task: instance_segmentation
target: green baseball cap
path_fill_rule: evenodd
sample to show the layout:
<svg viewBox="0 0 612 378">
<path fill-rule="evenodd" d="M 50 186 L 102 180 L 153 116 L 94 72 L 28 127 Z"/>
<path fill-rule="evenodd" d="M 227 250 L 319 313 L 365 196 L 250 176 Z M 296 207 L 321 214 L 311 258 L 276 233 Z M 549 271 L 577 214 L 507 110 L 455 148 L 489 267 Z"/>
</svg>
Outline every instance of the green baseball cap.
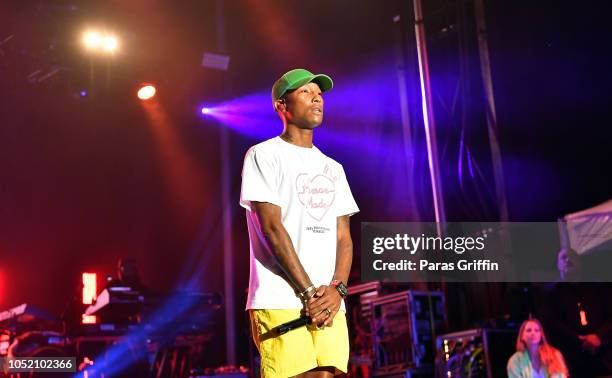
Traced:
<svg viewBox="0 0 612 378">
<path fill-rule="evenodd" d="M 325 92 L 333 88 L 333 82 L 331 78 L 324 74 L 314 74 L 307 70 L 303 69 L 294 69 L 287 72 L 278 79 L 274 84 L 272 88 L 272 100 L 274 101 L 283 97 L 288 91 L 296 89 L 307 83 L 314 82 L 318 84 L 322 92 Z"/>
</svg>

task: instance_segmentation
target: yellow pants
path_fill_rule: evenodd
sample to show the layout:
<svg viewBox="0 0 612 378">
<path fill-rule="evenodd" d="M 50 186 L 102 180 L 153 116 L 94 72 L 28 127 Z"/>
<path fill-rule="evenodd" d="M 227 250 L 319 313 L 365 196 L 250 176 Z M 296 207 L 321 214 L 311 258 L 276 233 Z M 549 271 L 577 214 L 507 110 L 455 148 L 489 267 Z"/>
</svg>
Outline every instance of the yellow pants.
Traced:
<svg viewBox="0 0 612 378">
<path fill-rule="evenodd" d="M 320 330 L 315 327 L 307 326 L 292 330 L 280 336 L 272 337 L 270 331 L 277 326 L 300 317 L 300 309 L 285 309 L 263 310 L 249 310 L 253 339 L 261 355 L 261 377 L 270 378 L 288 378 L 313 369 L 319 367 L 327 366 L 336 368 L 336 374 L 346 373 L 349 355 L 349 347 L 348 332 L 345 313 L 341 310 L 336 314 L 332 326 Z"/>
</svg>

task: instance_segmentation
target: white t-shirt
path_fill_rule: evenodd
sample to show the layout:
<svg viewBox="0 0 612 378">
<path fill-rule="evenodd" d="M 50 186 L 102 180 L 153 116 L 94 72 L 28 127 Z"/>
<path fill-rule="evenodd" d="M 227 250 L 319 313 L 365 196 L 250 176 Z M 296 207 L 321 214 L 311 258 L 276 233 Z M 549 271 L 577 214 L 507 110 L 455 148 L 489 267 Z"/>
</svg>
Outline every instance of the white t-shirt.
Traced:
<svg viewBox="0 0 612 378">
<path fill-rule="evenodd" d="M 326 285 L 332 281 L 335 270 L 337 235 L 337 216 L 351 215 L 359 211 L 351 192 L 342 166 L 315 147 L 307 148 L 297 146 L 276 137 L 253 146 L 246 154 L 243 168 L 240 204 L 245 208 L 250 242 L 250 279 L 246 309 L 290 309 L 303 308 L 300 300 L 280 267 L 259 226 L 258 221 L 251 208 L 251 201 L 270 203 L 281 207 L 281 220 L 290 237 L 302 265 L 315 286 Z"/>
</svg>

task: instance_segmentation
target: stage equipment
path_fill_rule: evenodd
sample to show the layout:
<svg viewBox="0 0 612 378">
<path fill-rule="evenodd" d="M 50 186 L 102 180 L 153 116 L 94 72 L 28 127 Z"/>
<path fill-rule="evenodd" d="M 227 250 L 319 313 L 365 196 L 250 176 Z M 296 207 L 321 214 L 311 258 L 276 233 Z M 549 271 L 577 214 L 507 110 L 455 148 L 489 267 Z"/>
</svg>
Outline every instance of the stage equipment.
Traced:
<svg viewBox="0 0 612 378">
<path fill-rule="evenodd" d="M 163 316 L 155 313 L 156 309 L 168 301 L 175 301 L 178 303 L 189 303 L 190 315 L 194 309 L 203 310 L 220 307 L 223 301 L 220 293 L 181 292 L 166 294 L 146 294 L 127 286 L 113 286 L 105 289 L 100 293 L 93 304 L 86 308 L 85 315 L 96 315 L 102 323 L 114 322 L 133 323 L 138 323 L 141 318 L 154 317 L 146 321 L 148 322 L 157 320 L 155 318 Z M 182 320 L 175 319 L 172 321 L 177 322 Z M 176 314 L 173 313 L 166 316 L 173 316 Z"/>
<path fill-rule="evenodd" d="M 163 294 L 142 293 L 128 286 L 110 286 L 99 295 L 94 303 L 85 310 L 86 314 L 99 316 L 100 321 L 96 324 L 82 324 L 71 339 L 75 346 L 76 356 L 93 358 L 106 350 L 112 345 L 128 343 L 136 351 L 136 355 L 147 356 L 134 360 L 130 369 L 141 371 L 146 368 L 153 372 L 153 376 L 184 377 L 188 376 L 189 370 L 204 353 L 204 345 L 211 340 L 215 334 L 211 313 L 220 309 L 223 301 L 220 293 L 182 292 Z M 104 357 L 92 365 L 105 367 L 109 363 Z M 152 362 L 149 367 L 147 360 Z"/>
<path fill-rule="evenodd" d="M 104 322 L 136 322 L 135 316 L 139 316 L 142 310 L 145 298 L 140 292 L 128 287 L 117 286 L 104 289 L 97 297 L 94 303 L 85 309 L 85 315 L 95 315 Z"/>
<path fill-rule="evenodd" d="M 8 332 L 4 331 L 0 331 L 0 357 L 5 356 L 7 355 L 9 346 L 10 346 L 10 335 Z"/>
<path fill-rule="evenodd" d="M 432 374 L 430 368 L 424 368 L 420 369 L 416 367 L 415 369 L 411 369 L 401 372 L 376 372 L 374 376 L 377 378 L 432 378 Z"/>
<path fill-rule="evenodd" d="M 349 371 L 352 377 L 358 378 L 365 377 L 369 377 L 373 364 L 373 356 L 371 322 L 371 301 L 382 294 L 382 286 L 380 282 L 375 281 L 362 284 L 349 286 L 348 291 L 348 295 L 346 299 L 347 317 L 349 332 L 350 349 L 349 366 Z"/>
<path fill-rule="evenodd" d="M 19 336 L 13 341 L 8 349 L 7 357 L 68 357 L 72 356 L 68 339 L 62 333 L 51 331 L 30 331 Z"/>
<path fill-rule="evenodd" d="M 490 378 L 506 376 L 506 365 L 508 360 L 515 351 L 517 330 L 479 328 L 437 336 L 436 344 L 438 352 L 436 358 L 436 366 L 437 376 L 451 378 Z"/>
<path fill-rule="evenodd" d="M 13 308 L 0 312 L 0 333 L 4 332 L 5 334 L 9 335 L 9 341 L 11 344 L 16 336 L 28 331 L 43 330 L 57 330 L 61 329 L 59 317 L 46 311 L 26 303 Z"/>
<path fill-rule="evenodd" d="M 246 378 L 254 375 L 249 375 L 249 369 L 243 366 L 222 366 L 222 367 L 202 369 L 194 370 L 190 372 L 189 378 Z"/>
<path fill-rule="evenodd" d="M 371 300 L 371 321 L 374 368 L 373 377 L 384 377 L 432 375 L 435 352 L 434 340 L 437 334 L 442 330 L 446 323 L 445 303 L 443 293 L 435 292 L 409 290 L 382 296 Z"/>
<path fill-rule="evenodd" d="M 80 372 L 91 371 L 97 377 L 107 373 L 106 369 L 113 369 L 113 360 L 108 358 L 108 350 L 127 343 L 130 353 L 123 358 L 131 359 L 121 376 L 146 376 L 151 373 L 155 376 L 176 376 L 187 377 L 192 366 L 196 365 L 204 353 L 204 346 L 215 336 L 212 313 L 222 307 L 222 297 L 219 293 L 180 292 L 154 295 L 145 289 L 138 290 L 128 286 L 108 286 L 86 310 L 86 316 L 96 316 L 101 322 L 94 324 L 80 324 L 61 333 L 55 331 L 61 329 L 60 318 L 28 304 L 23 304 L 0 313 L 0 356 L 33 357 L 77 357 Z"/>
<path fill-rule="evenodd" d="M 62 357 L 74 357 L 75 353 L 73 348 L 69 341 L 62 333 L 51 331 L 31 331 L 18 335 L 12 342 L 8 348 L 6 358 L 31 357 L 43 357 L 47 358 Z M 43 377 L 49 375 L 49 373 L 43 373 L 25 372 L 6 376 L 24 378 Z M 56 377 L 72 377 L 74 373 L 52 373 L 51 376 Z M 0 376 L 3 376 L 1 370 Z"/>
<path fill-rule="evenodd" d="M 7 324 L 11 322 L 26 323 L 38 321 L 59 321 L 59 317 L 46 311 L 26 303 L 7 310 L 0 312 L 0 329 L 4 328 Z"/>
</svg>

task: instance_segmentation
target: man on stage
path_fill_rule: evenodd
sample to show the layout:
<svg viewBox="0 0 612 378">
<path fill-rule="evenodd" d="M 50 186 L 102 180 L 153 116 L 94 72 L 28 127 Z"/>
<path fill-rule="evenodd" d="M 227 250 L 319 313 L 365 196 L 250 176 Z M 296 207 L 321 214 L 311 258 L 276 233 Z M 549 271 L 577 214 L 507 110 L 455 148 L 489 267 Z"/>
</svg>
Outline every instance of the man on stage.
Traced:
<svg viewBox="0 0 612 378">
<path fill-rule="evenodd" d="M 246 208 L 247 224 L 250 241 L 250 279 L 247 305 L 250 315 L 253 338 L 260 352 L 262 377 L 329 377 L 347 371 L 349 345 L 344 304 L 342 299 L 347 295 L 347 285 L 352 259 L 352 244 L 349 225 L 349 217 L 359 211 L 352 195 L 342 166 L 322 153 L 313 143 L 313 130 L 322 123 L 324 106 L 322 93 L 332 89 L 333 83 L 329 76 L 321 74 L 316 75 L 304 69 L 295 69 L 286 73 L 274 83 L 272 90 L 273 105 L 283 124 L 281 135 L 251 147 L 246 154 L 243 170 L 240 204 Z M 277 326 L 300 317 L 303 313 L 310 316 L 313 325 L 296 329 L 282 335 L 271 335 L 270 331 Z"/>
</svg>

